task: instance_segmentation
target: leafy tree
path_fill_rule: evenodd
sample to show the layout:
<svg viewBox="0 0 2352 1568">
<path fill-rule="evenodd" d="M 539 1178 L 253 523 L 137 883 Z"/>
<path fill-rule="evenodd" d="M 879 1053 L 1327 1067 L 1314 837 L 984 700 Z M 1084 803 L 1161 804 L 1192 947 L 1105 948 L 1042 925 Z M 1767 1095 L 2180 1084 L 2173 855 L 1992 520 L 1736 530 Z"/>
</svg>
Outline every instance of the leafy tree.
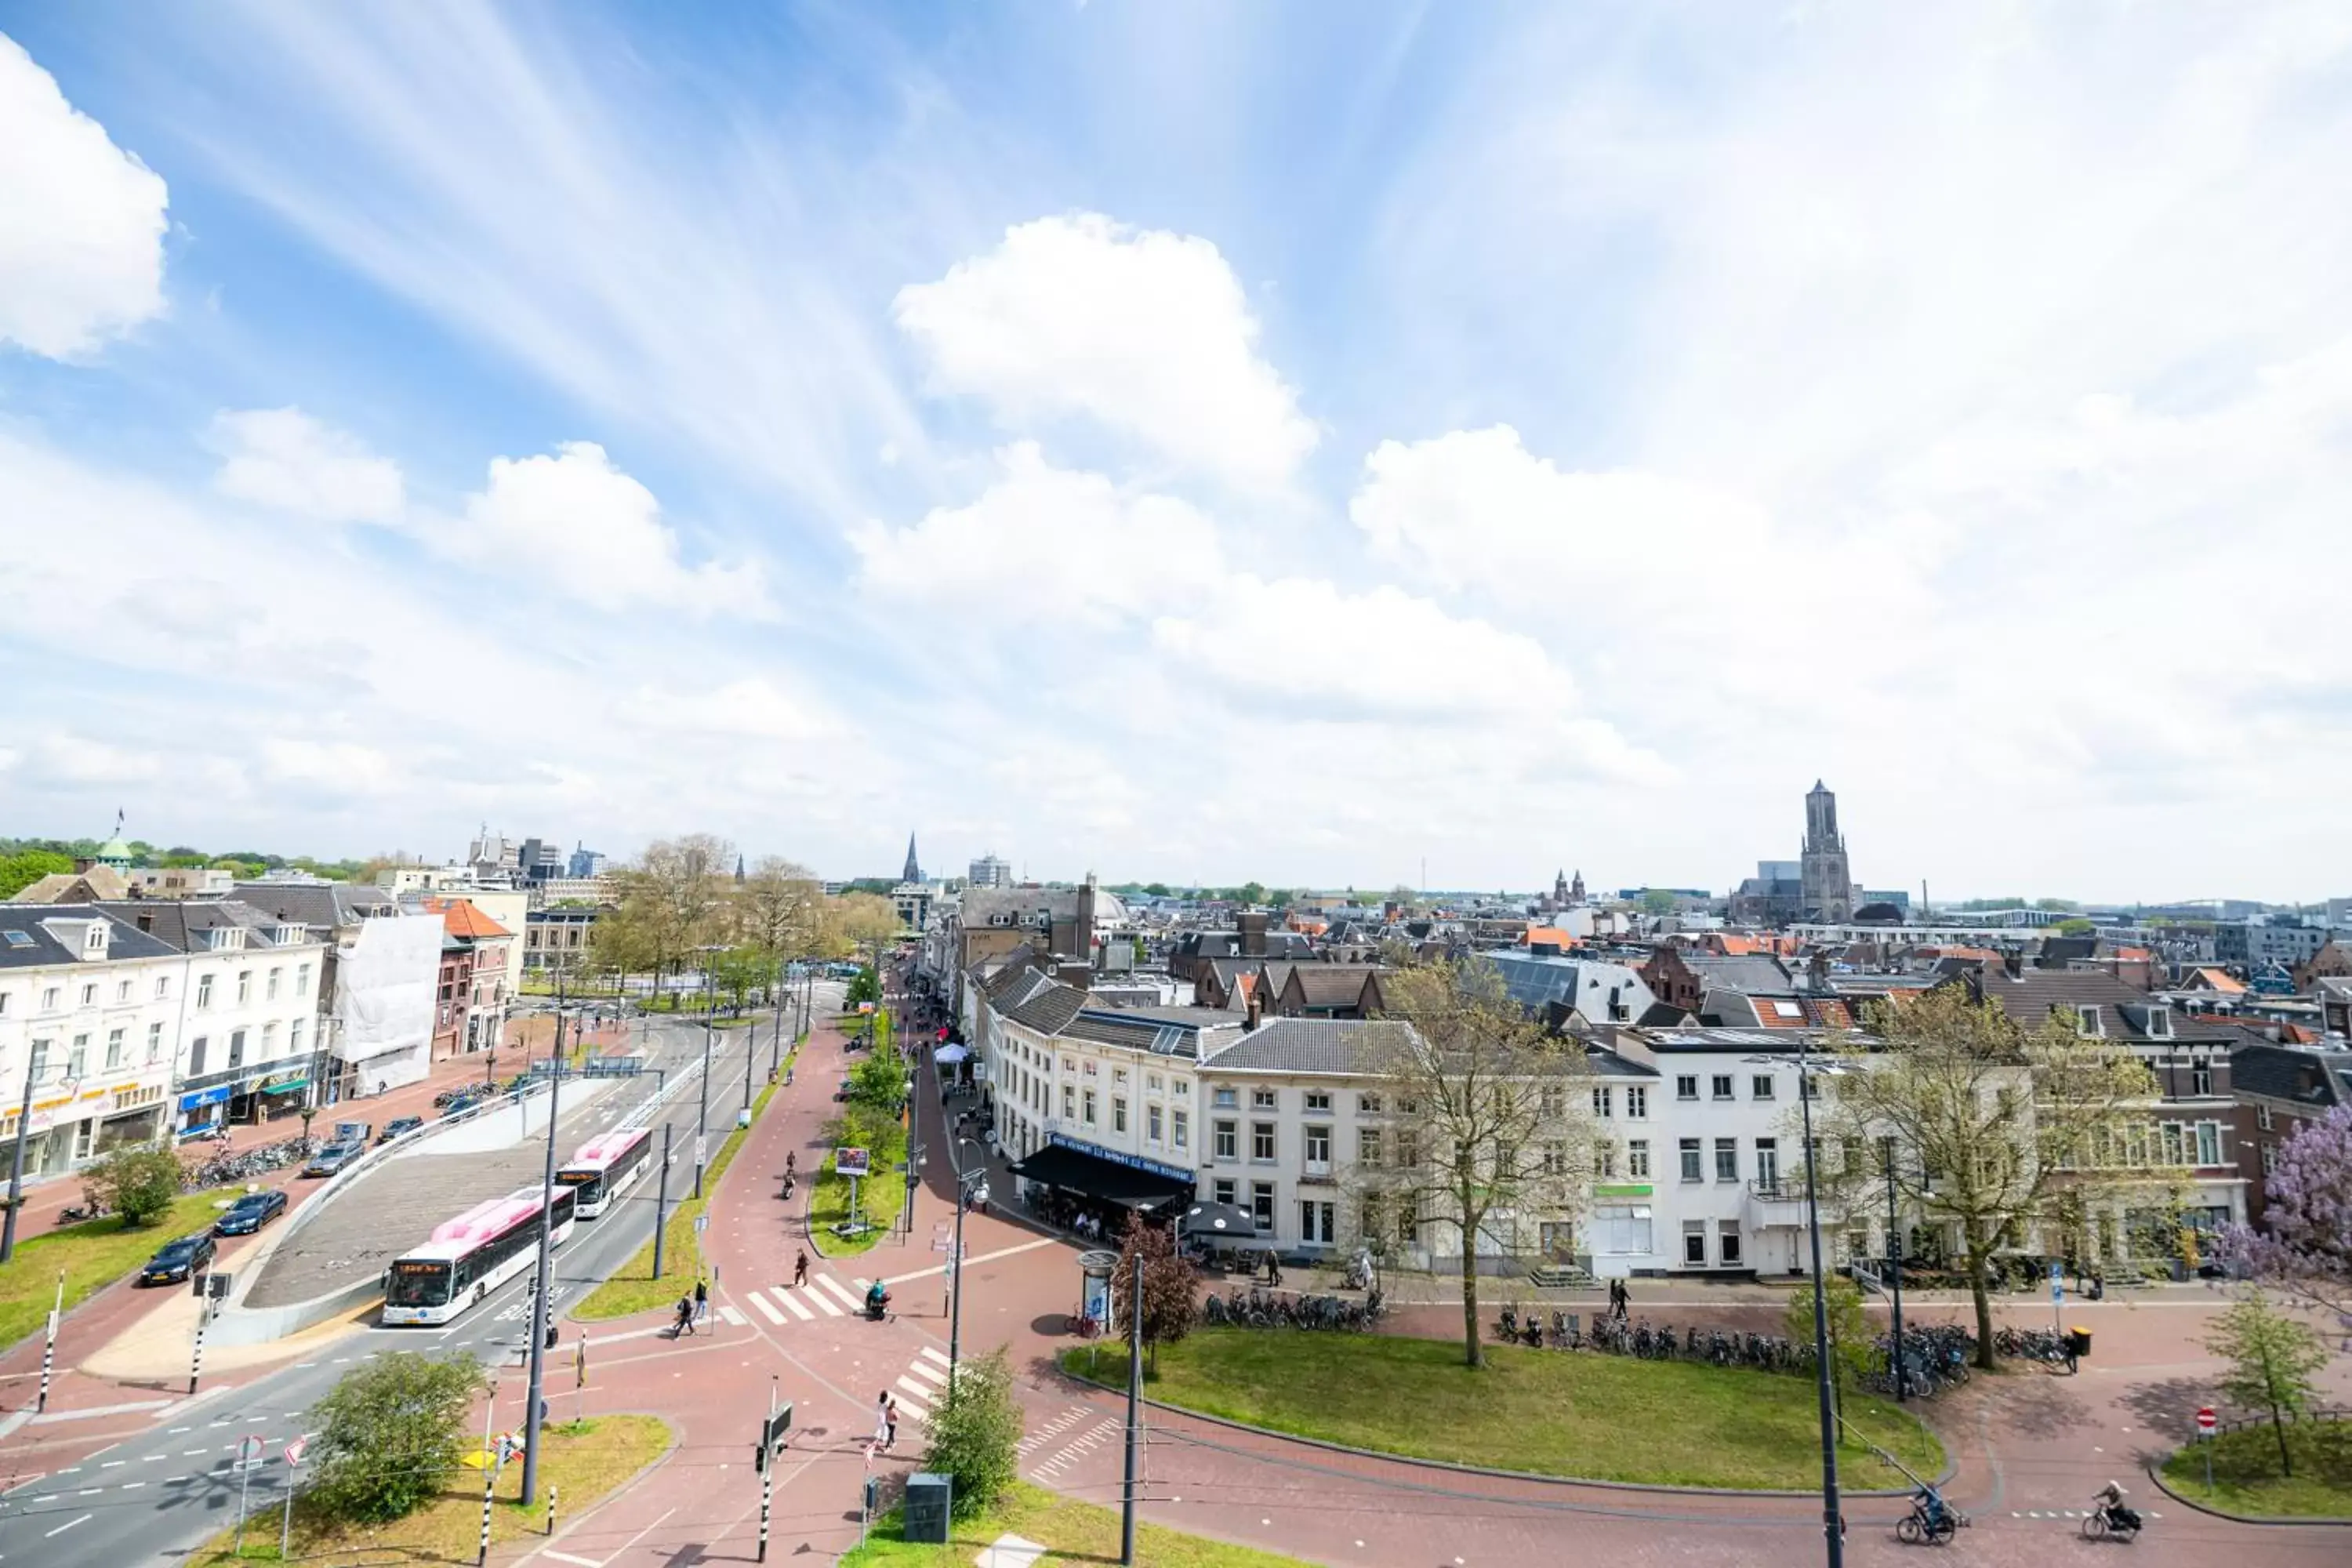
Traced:
<svg viewBox="0 0 2352 1568">
<path fill-rule="evenodd" d="M 1648 889 L 1643 891 L 1640 901 L 1643 910 L 1650 916 L 1661 918 L 1673 914 L 1676 907 L 1675 896 L 1672 891 L 1663 889 Z"/>
<path fill-rule="evenodd" d="M 711 970 L 717 991 L 730 998 L 734 1012 L 741 1013 L 751 992 L 772 977 L 776 972 L 766 952 L 757 946 L 740 945 L 711 955 Z"/>
<path fill-rule="evenodd" d="M 1978 1001 L 1961 985 L 1947 985 L 1872 1009 L 1868 1017 L 1884 1050 L 1847 1050 L 1838 1064 L 1851 1069 L 1828 1079 L 1813 1122 L 1823 1147 L 1855 1151 L 1854 1157 L 1816 1170 L 1822 1184 L 1844 1192 L 1858 1211 L 1878 1212 L 1885 1192 L 1885 1163 L 1860 1153 L 1893 1138 L 1897 1205 L 1956 1232 L 1974 1300 L 1979 1365 L 1992 1368 L 1993 1335 L 1989 1290 L 1996 1258 L 2038 1234 L 2051 1251 L 2065 1237 L 2065 1221 L 2095 1198 L 2174 1184 L 2182 1172 L 2134 1163 L 2128 1152 L 2149 1148 L 2147 1110 L 2159 1094 L 2153 1076 L 2127 1047 L 2077 1032 L 2073 1016 L 2053 1014 L 2029 1030 L 2012 1022 L 1996 1001 Z"/>
<path fill-rule="evenodd" d="M 845 998 L 847 1005 L 853 1008 L 866 1003 L 878 1003 L 881 996 L 881 986 L 877 973 L 871 965 L 860 966 L 856 974 L 853 976 L 845 989 Z"/>
<path fill-rule="evenodd" d="M 2061 921 L 2053 928 L 2058 935 L 2069 937 L 2080 937 L 2093 935 L 2096 929 L 2095 922 L 2086 918 L 2075 917 Z"/>
<path fill-rule="evenodd" d="M 1458 1250 L 1465 1361 L 1472 1368 L 1484 1365 L 1478 1301 L 1481 1242 L 1509 1254 L 1533 1250 L 1537 1224 L 1569 1220 L 1589 1189 L 1593 1144 L 1583 1079 L 1589 1071 L 1581 1047 L 1549 1035 L 1510 996 L 1492 963 L 1475 959 L 1404 970 L 1384 984 L 1388 1024 L 1367 1032 L 1367 1062 L 1380 1077 L 1388 1108 L 1378 1162 L 1357 1161 L 1350 1178 L 1374 1209 L 1435 1236 L 1434 1251 L 1449 1245 Z"/>
<path fill-rule="evenodd" d="M 69 872 L 74 868 L 72 859 L 65 855 L 46 849 L 31 849 L 0 857 L 0 899 L 9 898 L 43 877 Z"/>
<path fill-rule="evenodd" d="M 2265 1179 L 2264 1232 L 2232 1226 L 2222 1237 L 2221 1251 L 2256 1277 L 2333 1314 L 2352 1314 L 2352 1106 L 2337 1106 L 2322 1118 L 2305 1121 L 2280 1144 L 2273 1167 Z"/>
<path fill-rule="evenodd" d="M 868 893 L 846 892 L 837 898 L 824 900 L 818 914 L 821 951 L 825 957 L 846 958 L 896 938 L 901 928 L 897 908 L 888 898 Z"/>
<path fill-rule="evenodd" d="M 1823 1273 L 1824 1320 L 1828 1332 L 1832 1380 L 1841 1395 L 1867 1372 L 1875 1340 L 1859 1286 L 1845 1274 Z M 1792 1343 L 1811 1346 L 1814 1342 L 1814 1303 L 1811 1281 L 1791 1289 L 1785 1307 L 1782 1332 Z"/>
<path fill-rule="evenodd" d="M 1155 881 L 1145 885 L 1140 891 L 1154 898 L 1166 898 L 1171 895 L 1168 884 Z"/>
<path fill-rule="evenodd" d="M 969 1518 L 995 1507 L 1017 1479 L 1018 1448 L 1024 1423 L 1014 1395 L 1006 1350 L 1001 1347 L 983 1357 L 962 1359 L 946 1393 L 929 1415 L 924 1469 L 951 1477 L 952 1510 L 958 1518 Z"/>
<path fill-rule="evenodd" d="M 2328 1358 L 2323 1340 L 2310 1326 L 2277 1310 L 2259 1289 L 2251 1289 L 2215 1321 L 2204 1342 L 2206 1348 L 2230 1364 L 2220 1384 L 2225 1395 L 2243 1405 L 2266 1411 L 2273 1426 L 2284 1475 L 2292 1476 L 2292 1460 L 2285 1433 L 2285 1421 L 2308 1412 L 2317 1394 L 2315 1374 Z"/>
<path fill-rule="evenodd" d="M 125 1145 L 109 1153 L 84 1174 L 86 1194 L 120 1215 L 125 1226 L 145 1226 L 166 1213 L 183 1188 L 186 1172 L 176 1152 L 146 1145 Z"/>
<path fill-rule="evenodd" d="M 2043 898 L 2034 901 L 2033 908 L 2043 912 L 2071 913 L 2079 910 L 2082 906 L 2072 900 L 2056 898 Z"/>
<path fill-rule="evenodd" d="M 761 859 L 737 895 L 736 921 L 742 941 L 764 953 L 770 972 L 780 972 L 785 962 L 809 953 L 815 944 L 818 910 L 823 899 L 821 886 L 804 867 L 775 856 Z"/>
<path fill-rule="evenodd" d="M 1252 880 L 1230 890 L 1230 897 L 1235 901 L 1247 906 L 1257 906 L 1265 901 L 1267 890 L 1262 883 Z"/>
<path fill-rule="evenodd" d="M 656 978 L 682 963 L 690 951 L 717 940 L 728 897 L 734 857 L 731 846 L 713 835 L 698 834 L 651 843 L 635 863 L 613 874 L 619 896 L 621 924 L 644 952 Z"/>
<path fill-rule="evenodd" d="M 862 1054 L 849 1072 L 849 1100 L 859 1105 L 895 1115 L 906 1100 L 907 1068 L 893 1051 L 887 1053 L 877 1049 Z"/>
<path fill-rule="evenodd" d="M 1120 1257 L 1113 1279 L 1115 1331 L 1124 1336 L 1133 1326 L 1133 1308 L 1127 1294 L 1132 1289 L 1136 1259 L 1143 1261 L 1141 1338 L 1149 1363 L 1156 1373 L 1156 1352 L 1160 1342 L 1179 1342 L 1197 1325 L 1196 1275 L 1193 1265 L 1177 1252 L 1172 1226 L 1152 1226 L 1131 1215 L 1122 1239 Z"/>
<path fill-rule="evenodd" d="M 467 1449 L 470 1403 L 485 1383 L 479 1364 L 467 1356 L 439 1358 L 395 1351 L 345 1375 L 318 1405 L 312 1417 L 320 1423 L 311 1452 L 315 1467 L 307 1498 L 330 1518 L 362 1524 L 379 1524 L 404 1517 L 436 1497 Z"/>
<path fill-rule="evenodd" d="M 1296 900 L 1297 894 L 1290 889 L 1276 889 L 1267 893 L 1266 901 L 1271 910 L 1280 910 L 1287 909 Z"/>
</svg>

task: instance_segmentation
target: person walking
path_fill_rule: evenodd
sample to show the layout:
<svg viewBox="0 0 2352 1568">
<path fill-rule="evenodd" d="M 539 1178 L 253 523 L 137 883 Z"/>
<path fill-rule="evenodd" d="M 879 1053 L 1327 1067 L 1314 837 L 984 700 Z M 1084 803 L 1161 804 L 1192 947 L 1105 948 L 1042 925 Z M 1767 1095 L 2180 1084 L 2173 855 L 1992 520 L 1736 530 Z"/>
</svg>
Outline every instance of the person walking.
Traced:
<svg viewBox="0 0 2352 1568">
<path fill-rule="evenodd" d="M 891 1430 L 888 1392 L 885 1390 L 877 1395 L 875 1435 L 873 1441 L 874 1447 L 877 1450 L 887 1449 L 891 1435 Z"/>
<path fill-rule="evenodd" d="M 808 1283 L 810 1260 L 806 1251 L 803 1247 L 798 1251 L 795 1265 L 793 1281 L 794 1288 L 804 1288 Z"/>
<path fill-rule="evenodd" d="M 673 1335 L 674 1340 L 693 1333 L 694 1303 L 691 1297 L 682 1295 L 676 1307 L 677 1320 Z"/>
<path fill-rule="evenodd" d="M 708 1284 L 704 1279 L 698 1278 L 693 1293 L 693 1310 L 697 1323 L 707 1321 L 709 1314 Z"/>
<path fill-rule="evenodd" d="M 884 1397 L 884 1418 L 886 1429 L 886 1440 L 884 1446 L 886 1451 L 895 1448 L 896 1436 L 898 1421 L 898 1406 L 897 1401 L 886 1392 Z"/>
</svg>

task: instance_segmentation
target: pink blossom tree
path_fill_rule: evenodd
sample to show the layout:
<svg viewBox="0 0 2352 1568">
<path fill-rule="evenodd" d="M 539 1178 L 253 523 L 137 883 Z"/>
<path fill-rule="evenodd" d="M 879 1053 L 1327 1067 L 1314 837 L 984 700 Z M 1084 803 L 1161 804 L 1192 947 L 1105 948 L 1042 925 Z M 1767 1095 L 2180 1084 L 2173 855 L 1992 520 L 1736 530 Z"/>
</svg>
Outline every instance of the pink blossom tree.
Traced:
<svg viewBox="0 0 2352 1568">
<path fill-rule="evenodd" d="M 2233 1226 L 2225 1235 L 2221 1251 L 2252 1275 L 2326 1310 L 2352 1318 L 2352 1106 L 2337 1106 L 2322 1118 L 2304 1123 L 2280 1145 L 2273 1168 L 2265 1180 L 2267 1200 L 2262 1231 Z"/>
</svg>

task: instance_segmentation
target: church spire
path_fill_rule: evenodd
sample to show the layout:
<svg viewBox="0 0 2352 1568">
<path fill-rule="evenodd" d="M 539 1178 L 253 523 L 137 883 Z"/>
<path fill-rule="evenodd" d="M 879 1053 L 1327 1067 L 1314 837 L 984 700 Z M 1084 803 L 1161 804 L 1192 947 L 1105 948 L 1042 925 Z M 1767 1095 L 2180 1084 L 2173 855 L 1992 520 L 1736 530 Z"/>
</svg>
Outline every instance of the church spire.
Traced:
<svg viewBox="0 0 2352 1568">
<path fill-rule="evenodd" d="M 918 858 L 915 835 L 911 830 L 901 880 L 909 883 L 918 883 L 924 880 Z"/>
</svg>

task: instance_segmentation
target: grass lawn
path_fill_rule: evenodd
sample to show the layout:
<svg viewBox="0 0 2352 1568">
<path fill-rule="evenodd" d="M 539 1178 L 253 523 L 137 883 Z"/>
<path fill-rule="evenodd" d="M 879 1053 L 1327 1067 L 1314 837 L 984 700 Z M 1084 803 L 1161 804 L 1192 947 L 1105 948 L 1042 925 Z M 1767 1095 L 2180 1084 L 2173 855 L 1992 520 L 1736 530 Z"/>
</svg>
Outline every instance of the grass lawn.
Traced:
<svg viewBox="0 0 2352 1568">
<path fill-rule="evenodd" d="M 58 1270 L 66 1272 L 65 1307 L 68 1310 L 141 1265 L 169 1240 L 206 1228 L 217 1217 L 219 1202 L 241 1194 L 243 1188 L 220 1188 L 178 1197 L 168 1214 L 147 1226 L 127 1230 L 117 1215 L 32 1234 L 20 1226 L 16 1257 L 0 1275 L 0 1346 L 9 1345 L 41 1331 L 54 1300 Z"/>
<path fill-rule="evenodd" d="M 698 1255 L 694 1226 L 751 1129 L 731 1131 L 722 1142 L 705 1173 L 703 1199 L 683 1196 L 672 1205 L 664 1226 L 666 1277 L 656 1281 L 653 1277 L 654 1245 L 651 1237 L 625 1264 L 571 1310 L 570 1317 L 584 1321 L 609 1320 L 672 1305 L 692 1288 Z M 761 1088 L 752 1105 L 755 1129 L 777 1086 Z M 678 1191 L 691 1194 L 691 1145 L 672 1175 L 686 1174 Z M 659 1181 L 658 1166 L 646 1180 Z"/>
<path fill-rule="evenodd" d="M 1308 1331 L 1202 1329 L 1179 1344 L 1162 1346 L 1146 1394 L 1168 1404 L 1284 1432 L 1398 1454 L 1499 1468 L 1654 1484 L 1805 1489 L 1820 1480 L 1815 1384 L 1806 1377 L 1601 1354 L 1489 1345 L 1483 1372 L 1465 1368 L 1459 1342 Z M 1844 1418 L 1916 1472 L 1932 1477 L 1945 1465 L 1942 1446 L 1911 1415 L 1875 1397 L 1848 1393 Z M 1841 1479 L 1856 1489 L 1905 1486 L 1905 1479 L 1849 1434 L 1841 1446 Z M 1125 1348 L 1117 1343 L 1064 1352 L 1069 1371 L 1123 1384 Z"/>
<path fill-rule="evenodd" d="M 969 1521 L 953 1525 L 949 1545 L 909 1544 L 899 1538 L 899 1517 L 895 1510 L 877 1524 L 868 1542 L 840 1558 L 840 1568 L 968 1568 L 979 1552 L 1008 1531 L 1052 1548 L 1036 1567 L 1118 1562 L 1121 1516 L 1115 1510 L 1068 1500 L 1025 1483 L 1018 1483 L 1000 1507 Z M 1300 1559 L 1186 1534 L 1146 1522 L 1138 1523 L 1137 1560 L 1156 1568 L 1305 1568 Z"/>
<path fill-rule="evenodd" d="M 2232 1431 L 2217 1436 L 2211 1443 L 2213 1487 L 2205 1486 L 2206 1445 L 2191 1443 L 2169 1457 L 2162 1469 L 2167 1483 L 2184 1497 L 2233 1513 L 2262 1517 L 2313 1517 L 2352 1519 L 2352 1422 L 2338 1421 L 2289 1426 L 2286 1437 L 2294 1472 L 2291 1477 L 2282 1475 L 2276 1436 L 2268 1426 Z"/>
<path fill-rule="evenodd" d="M 857 1181 L 859 1208 L 873 1227 L 853 1238 L 835 1235 L 830 1227 L 847 1217 L 850 1181 L 831 1170 L 831 1154 L 813 1193 L 810 1210 L 812 1236 L 821 1255 L 835 1258 L 854 1256 L 869 1250 L 886 1236 L 901 1215 L 906 1199 L 906 1173 L 892 1168 L 907 1155 L 905 1130 L 894 1125 L 888 1138 L 870 1150 L 874 1174 Z"/>
<path fill-rule="evenodd" d="M 673 1441 L 667 1425 L 655 1416 L 621 1415 L 549 1426 L 541 1458 L 541 1501 L 527 1510 L 519 1503 L 522 1465 L 511 1460 L 499 1477 L 491 1522 L 493 1543 L 545 1533 L 549 1490 L 556 1492 L 563 1517 L 572 1518 L 597 1503 L 666 1451 Z M 297 1498 L 290 1535 L 291 1557 L 313 1568 L 354 1568 L 390 1562 L 472 1563 L 478 1547 L 483 1489 L 478 1469 L 458 1471 L 438 1498 L 404 1520 L 376 1527 L 345 1525 L 318 1518 Z M 280 1507 L 257 1507 L 247 1527 L 243 1557 L 233 1554 L 234 1527 L 216 1535 L 187 1561 L 196 1568 L 253 1561 L 278 1561 Z"/>
</svg>

